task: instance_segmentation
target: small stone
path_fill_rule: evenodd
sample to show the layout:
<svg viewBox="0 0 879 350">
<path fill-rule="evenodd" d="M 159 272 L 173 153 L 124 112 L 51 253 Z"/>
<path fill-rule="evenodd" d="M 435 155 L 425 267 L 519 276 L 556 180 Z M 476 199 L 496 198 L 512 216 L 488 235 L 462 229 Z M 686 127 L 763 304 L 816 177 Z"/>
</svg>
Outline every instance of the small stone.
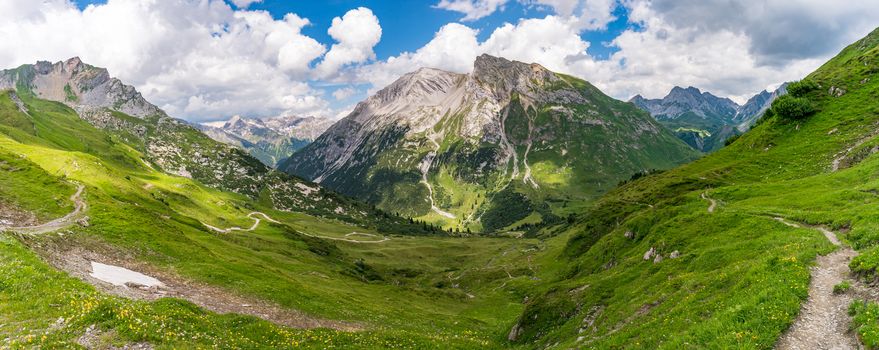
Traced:
<svg viewBox="0 0 879 350">
<path fill-rule="evenodd" d="M 680 252 L 676 250 L 672 252 L 669 257 L 671 259 L 675 259 L 679 257 L 680 257 Z"/>
<path fill-rule="evenodd" d="M 89 227 L 90 225 L 89 220 L 91 219 L 87 216 L 86 216 L 76 220 L 76 222 L 77 224 L 83 227 Z"/>
<path fill-rule="evenodd" d="M 627 231 L 624 233 L 624 237 L 629 239 L 633 239 L 634 237 L 634 233 L 631 231 Z"/>
<path fill-rule="evenodd" d="M 663 257 L 659 254 L 657 254 L 654 259 L 653 262 L 654 264 L 659 263 L 663 260 Z"/>
<path fill-rule="evenodd" d="M 643 255 L 643 259 L 645 260 L 649 260 L 655 256 L 656 255 L 656 251 L 654 247 L 652 247 Z"/>
</svg>

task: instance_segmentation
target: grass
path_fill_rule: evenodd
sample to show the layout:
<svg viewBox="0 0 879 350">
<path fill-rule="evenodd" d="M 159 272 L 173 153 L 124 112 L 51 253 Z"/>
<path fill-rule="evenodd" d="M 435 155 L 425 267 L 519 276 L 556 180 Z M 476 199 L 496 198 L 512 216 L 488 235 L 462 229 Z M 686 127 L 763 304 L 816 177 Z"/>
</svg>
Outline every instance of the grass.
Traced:
<svg viewBox="0 0 879 350">
<path fill-rule="evenodd" d="M 844 281 L 840 283 L 833 286 L 833 293 L 836 294 L 845 294 L 851 287 L 851 285 L 849 281 Z"/>
<path fill-rule="evenodd" d="M 835 230 L 862 254 L 850 264 L 863 278 L 875 279 L 879 260 L 878 212 L 879 160 L 875 154 L 858 149 L 846 154 L 847 148 L 863 140 L 872 145 L 879 116 L 879 80 L 866 78 L 879 72 L 878 31 L 862 42 L 856 43 L 807 78 L 823 86 L 807 95 L 818 111 L 802 121 L 771 117 L 721 150 L 682 167 L 628 182 L 597 201 L 569 230 L 571 237 L 563 251 L 568 267 L 553 281 L 540 286 L 519 319 L 519 344 L 526 348 L 554 345 L 561 347 L 682 349 L 695 348 L 772 348 L 780 335 L 791 325 L 807 295 L 810 266 L 818 254 L 825 254 L 835 249 L 817 230 L 792 228 L 771 220 L 777 216 L 813 225 L 823 225 Z M 855 312 L 860 335 L 867 345 L 875 343 L 877 306 L 869 304 Z M 714 213 L 707 213 L 708 202 L 700 197 L 703 192 L 720 203 Z M 665 258 L 658 263 L 642 258 L 651 247 Z M 829 86 L 845 87 L 847 93 L 839 98 L 828 95 Z M 833 158 L 842 156 L 842 170 L 832 171 Z M 676 259 L 669 259 L 675 249 L 682 255 Z"/>
<path fill-rule="evenodd" d="M 72 246 L 138 261 L 150 267 L 199 283 L 220 286 L 231 292 L 262 299 L 321 318 L 343 320 L 364 324 L 368 331 L 349 333 L 326 330 L 299 331 L 280 327 L 250 317 L 214 315 L 181 300 L 136 302 L 108 296 L 44 264 L 17 240 L 3 235 L 2 253 L 7 271 L 16 271 L 3 277 L 0 298 L 5 301 L 0 317 L 13 347 L 67 346 L 95 323 L 113 343 L 146 341 L 160 348 L 198 347 L 245 348 L 261 347 L 424 348 L 439 344 L 454 348 L 504 348 L 511 321 L 522 309 L 521 299 L 541 270 L 539 266 L 524 266 L 520 263 L 548 253 L 545 243 L 535 239 L 462 238 L 391 235 L 333 218 L 318 217 L 303 213 L 278 211 L 244 195 L 216 190 L 191 179 L 166 175 L 144 165 L 138 144 L 128 144 L 121 135 L 108 135 L 85 124 L 62 106 L 34 99 L 28 103 L 37 131 L 36 135 L 4 125 L 0 137 L 0 153 L 10 167 L 21 168 L 0 179 L 0 198 L 50 218 L 61 216 L 72 208 L 68 198 L 75 182 L 85 185 L 91 226 L 70 228 L 62 234 L 19 238 L 31 247 Z M 253 222 L 246 214 L 260 210 L 283 224 L 264 222 L 254 231 L 217 234 L 200 223 L 221 227 L 250 227 Z M 353 232 L 390 237 L 389 241 L 378 244 L 362 244 L 320 239 L 311 236 L 369 240 L 369 236 L 346 236 Z M 68 320 L 60 330 L 50 327 L 60 316 Z M 30 322 L 28 326 L 16 327 L 21 319 Z M 561 243 L 551 246 L 557 253 Z"/>
</svg>

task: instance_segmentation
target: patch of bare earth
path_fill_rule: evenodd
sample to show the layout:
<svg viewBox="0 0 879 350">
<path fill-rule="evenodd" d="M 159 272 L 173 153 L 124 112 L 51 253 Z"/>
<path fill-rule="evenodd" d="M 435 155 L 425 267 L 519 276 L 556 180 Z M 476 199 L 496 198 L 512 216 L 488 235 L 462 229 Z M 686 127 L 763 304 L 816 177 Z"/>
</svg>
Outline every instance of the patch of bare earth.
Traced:
<svg viewBox="0 0 879 350">
<path fill-rule="evenodd" d="M 277 324 L 294 328 L 308 329 L 315 328 L 327 328 L 345 331 L 357 331 L 365 329 L 361 325 L 349 322 L 319 319 L 291 309 L 282 307 L 274 303 L 256 298 L 243 296 L 219 287 L 191 281 L 171 273 L 137 261 L 134 257 L 105 247 L 87 249 L 76 245 L 65 239 L 30 239 L 22 237 L 23 241 L 53 266 L 95 286 L 100 291 L 132 299 L 143 300 L 155 300 L 168 297 L 187 300 L 205 309 L 222 314 L 231 313 L 254 316 Z M 122 267 L 156 278 L 164 285 L 150 287 L 129 283 L 123 286 L 115 286 L 92 276 L 92 261 L 99 263 Z"/>
<path fill-rule="evenodd" d="M 22 210 L 16 206 L 2 201 L 0 201 L 0 228 L 4 228 L 20 226 L 29 226 L 36 225 L 38 221 L 35 215 L 29 212 Z"/>
<path fill-rule="evenodd" d="M 848 266 L 851 259 L 858 253 L 841 243 L 835 233 L 824 227 L 807 225 L 788 221 L 782 218 L 775 219 L 791 227 L 815 229 L 819 231 L 833 244 L 839 247 L 835 252 L 816 258 L 816 266 L 812 267 L 808 300 L 802 305 L 799 315 L 787 332 L 783 334 L 776 345 L 777 349 L 841 350 L 862 348 L 854 332 L 850 330 L 850 317 L 847 312 L 849 306 L 855 297 L 862 298 L 868 295 L 869 289 L 853 277 Z M 834 286 L 844 281 L 851 283 L 852 289 L 844 293 L 837 294 L 833 292 Z"/>
<path fill-rule="evenodd" d="M 847 313 L 848 308 L 853 299 L 853 293 L 833 294 L 833 287 L 845 280 L 854 281 L 850 277 L 849 260 L 858 254 L 850 248 L 841 248 L 831 254 L 817 257 L 817 266 L 812 268 L 808 299 L 803 305 L 799 315 L 789 330 L 782 336 L 777 345 L 776 349 L 841 349 L 861 349 L 860 345 L 854 334 L 849 331 L 850 318 Z"/>
</svg>

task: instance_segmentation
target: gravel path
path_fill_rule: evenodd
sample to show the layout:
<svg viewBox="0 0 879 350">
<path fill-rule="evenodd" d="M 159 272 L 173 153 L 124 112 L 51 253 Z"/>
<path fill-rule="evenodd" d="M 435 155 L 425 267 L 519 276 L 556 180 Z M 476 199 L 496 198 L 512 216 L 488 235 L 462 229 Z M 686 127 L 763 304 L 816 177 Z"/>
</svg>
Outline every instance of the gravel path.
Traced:
<svg viewBox="0 0 879 350">
<path fill-rule="evenodd" d="M 248 217 L 254 220 L 254 224 L 249 228 L 245 229 L 238 227 L 233 227 L 225 229 L 220 228 L 201 222 L 206 227 L 217 232 L 227 234 L 236 231 L 250 232 L 255 230 L 261 222 L 261 220 L 255 216 L 261 216 L 266 220 L 274 223 L 281 224 L 282 223 L 261 212 L 253 212 L 247 215 Z M 382 243 L 390 240 L 390 238 L 366 233 L 353 232 L 345 235 L 345 237 L 359 236 L 381 238 L 377 240 L 358 240 L 346 238 L 342 238 L 314 235 L 303 232 L 298 232 L 304 235 L 317 238 L 354 243 Z"/>
<path fill-rule="evenodd" d="M 853 299 L 852 293 L 833 294 L 833 287 L 843 281 L 848 279 L 850 272 L 848 266 L 850 260 L 858 254 L 848 246 L 842 246 L 835 234 L 831 231 L 821 227 L 810 227 L 796 223 L 789 222 L 782 218 L 774 218 L 791 227 L 817 229 L 832 243 L 840 248 L 825 256 L 819 256 L 816 260 L 817 266 L 811 268 L 811 277 L 809 289 L 809 298 L 803 305 L 797 318 L 794 323 L 780 339 L 776 345 L 777 349 L 829 350 L 862 349 L 856 338 L 849 330 L 850 318 L 846 312 Z"/>
<path fill-rule="evenodd" d="M 11 227 L 0 227 L 0 230 L 7 230 L 22 234 L 27 234 L 34 235 L 48 233 L 68 227 L 76 223 L 77 220 L 80 219 L 87 208 L 86 202 L 81 198 L 84 191 L 84 185 L 78 185 L 78 190 L 69 198 L 74 204 L 74 210 L 63 217 L 43 224 L 33 226 Z"/>
</svg>

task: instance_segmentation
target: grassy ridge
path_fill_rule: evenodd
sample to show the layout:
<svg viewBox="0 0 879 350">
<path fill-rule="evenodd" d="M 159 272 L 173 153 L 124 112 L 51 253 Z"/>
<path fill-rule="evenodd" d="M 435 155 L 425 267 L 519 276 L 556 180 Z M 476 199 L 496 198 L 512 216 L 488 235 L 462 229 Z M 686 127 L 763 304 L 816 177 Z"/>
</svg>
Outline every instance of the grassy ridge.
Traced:
<svg viewBox="0 0 879 350">
<path fill-rule="evenodd" d="M 792 323 L 806 295 L 809 278 L 808 267 L 816 255 L 828 252 L 834 248 L 815 230 L 793 229 L 772 220 L 776 215 L 811 224 L 823 224 L 846 233 L 843 237 L 863 252 L 853 263 L 869 276 L 875 276 L 876 231 L 879 214 L 876 210 L 879 158 L 858 143 L 875 144 L 879 119 L 879 77 L 878 32 L 846 49 L 807 78 L 821 85 L 806 96 L 818 112 L 804 120 L 789 120 L 777 116 L 769 118 L 724 149 L 686 166 L 628 183 L 605 196 L 572 228 L 572 237 L 565 250 L 571 268 L 537 295 L 520 318 L 520 342 L 601 348 L 771 348 L 780 334 Z M 709 203 L 700 197 L 703 193 L 720 203 L 714 214 L 707 211 Z M 662 262 L 643 258 L 651 248 L 663 256 Z M 832 171 L 836 158 L 844 165 L 839 171 Z M 832 94 L 832 87 L 845 89 L 845 94 Z M 669 259 L 674 250 L 681 256 Z"/>
</svg>

